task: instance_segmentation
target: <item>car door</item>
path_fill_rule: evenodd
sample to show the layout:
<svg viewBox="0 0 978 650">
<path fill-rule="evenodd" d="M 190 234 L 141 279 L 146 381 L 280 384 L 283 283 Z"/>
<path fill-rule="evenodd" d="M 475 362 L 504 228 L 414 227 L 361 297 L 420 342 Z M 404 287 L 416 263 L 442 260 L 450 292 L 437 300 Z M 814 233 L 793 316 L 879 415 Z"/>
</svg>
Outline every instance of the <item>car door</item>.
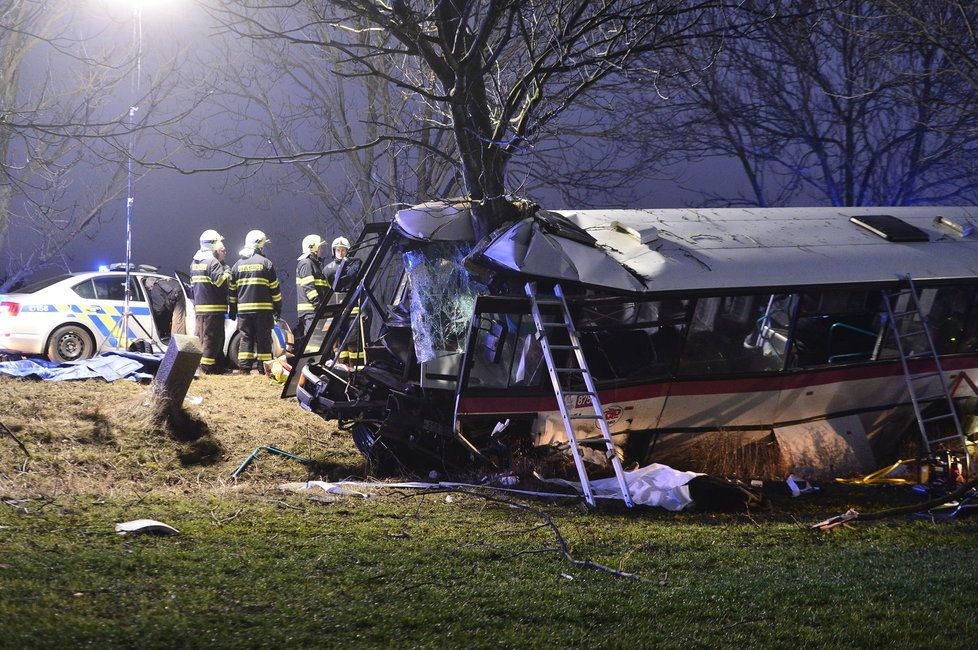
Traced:
<svg viewBox="0 0 978 650">
<path fill-rule="evenodd" d="M 141 338 L 153 340 L 156 336 L 155 327 L 145 293 L 134 275 L 130 276 L 130 317 L 123 332 L 123 318 L 125 310 L 125 274 L 108 274 L 95 276 L 76 286 L 72 289 L 81 297 L 82 308 L 88 315 L 89 321 L 106 340 L 107 348 L 126 349 L 134 341 Z"/>
<path fill-rule="evenodd" d="M 195 326 L 196 320 L 193 299 L 193 291 L 190 276 L 181 271 L 175 271 L 174 274 L 179 281 L 183 289 L 186 318 L 186 329 L 188 335 L 196 335 Z"/>
</svg>

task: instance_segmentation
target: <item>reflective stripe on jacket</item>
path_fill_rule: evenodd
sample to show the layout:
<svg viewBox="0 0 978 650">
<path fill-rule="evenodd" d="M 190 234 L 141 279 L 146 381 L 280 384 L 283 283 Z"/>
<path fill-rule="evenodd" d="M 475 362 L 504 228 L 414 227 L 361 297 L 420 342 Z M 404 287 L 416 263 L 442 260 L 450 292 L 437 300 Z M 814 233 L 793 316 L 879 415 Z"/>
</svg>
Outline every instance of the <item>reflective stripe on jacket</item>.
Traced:
<svg viewBox="0 0 978 650">
<path fill-rule="evenodd" d="M 236 303 L 238 313 L 269 311 L 280 312 L 282 299 L 279 282 L 272 261 L 256 251 L 252 255 L 239 259 L 231 269 L 230 295 L 229 299 L 232 304 Z"/>
<path fill-rule="evenodd" d="M 209 251 L 199 251 L 194 257 L 191 266 L 191 283 L 195 312 L 201 314 L 226 313 L 228 309 L 228 295 L 230 274 L 228 268 Z"/>
<path fill-rule="evenodd" d="M 296 272 L 297 296 L 297 309 L 299 314 L 314 313 L 329 291 L 330 285 L 323 272 L 318 258 L 310 254 L 299 259 Z"/>
</svg>

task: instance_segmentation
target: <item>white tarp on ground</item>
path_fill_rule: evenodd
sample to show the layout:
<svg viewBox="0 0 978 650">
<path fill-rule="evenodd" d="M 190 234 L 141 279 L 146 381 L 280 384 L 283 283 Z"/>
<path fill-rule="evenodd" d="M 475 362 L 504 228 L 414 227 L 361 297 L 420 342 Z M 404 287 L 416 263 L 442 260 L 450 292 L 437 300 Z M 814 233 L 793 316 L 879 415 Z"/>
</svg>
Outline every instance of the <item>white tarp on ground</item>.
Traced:
<svg viewBox="0 0 978 650">
<path fill-rule="evenodd" d="M 680 511 L 693 503 L 687 485 L 690 480 L 703 474 L 695 472 L 676 470 L 663 464 L 652 464 L 635 470 L 624 472 L 625 480 L 635 504 L 664 508 L 671 511 Z M 302 492 L 319 489 L 328 494 L 341 495 L 354 495 L 366 498 L 376 496 L 372 493 L 363 493 L 349 488 L 356 487 L 426 489 L 465 488 L 490 489 L 495 491 L 533 496 L 565 498 L 573 495 L 500 487 L 491 485 L 448 482 L 402 482 L 396 483 L 349 481 L 328 482 L 311 481 L 304 483 L 281 484 L 280 489 L 287 491 Z M 621 499 L 616 477 L 592 480 L 591 485 L 595 497 L 603 499 Z M 581 484 L 561 479 L 544 479 L 548 483 L 566 485 L 581 493 Z"/>
<path fill-rule="evenodd" d="M 679 471 L 665 465 L 655 463 L 633 470 L 624 472 L 625 480 L 633 501 L 637 505 L 661 507 L 671 511 L 680 511 L 693 503 L 687 484 L 691 479 L 704 474 L 688 471 Z M 590 481 L 593 493 L 596 498 L 621 498 L 617 477 L 609 477 Z M 558 481 L 563 484 L 569 485 L 580 491 L 581 487 L 580 483 L 565 481 Z"/>
</svg>

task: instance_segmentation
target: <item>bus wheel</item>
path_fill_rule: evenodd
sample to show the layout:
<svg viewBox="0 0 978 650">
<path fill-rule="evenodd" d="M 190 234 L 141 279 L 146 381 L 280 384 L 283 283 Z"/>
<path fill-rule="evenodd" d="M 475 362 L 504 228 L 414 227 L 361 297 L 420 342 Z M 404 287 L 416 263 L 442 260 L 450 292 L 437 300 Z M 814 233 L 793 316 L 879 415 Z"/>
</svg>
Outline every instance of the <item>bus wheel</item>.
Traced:
<svg viewBox="0 0 978 650">
<path fill-rule="evenodd" d="M 50 360 L 60 363 L 85 359 L 92 357 L 95 351 L 94 342 L 90 334 L 84 328 L 74 325 L 66 325 L 56 329 L 50 337 L 47 348 L 47 355 Z"/>
<path fill-rule="evenodd" d="M 393 474 L 400 465 L 397 459 L 388 448 L 381 435 L 381 425 L 376 422 L 365 422 L 361 421 L 352 426 L 352 435 L 355 445 L 367 461 L 368 468 L 373 475 L 383 476 Z"/>
</svg>

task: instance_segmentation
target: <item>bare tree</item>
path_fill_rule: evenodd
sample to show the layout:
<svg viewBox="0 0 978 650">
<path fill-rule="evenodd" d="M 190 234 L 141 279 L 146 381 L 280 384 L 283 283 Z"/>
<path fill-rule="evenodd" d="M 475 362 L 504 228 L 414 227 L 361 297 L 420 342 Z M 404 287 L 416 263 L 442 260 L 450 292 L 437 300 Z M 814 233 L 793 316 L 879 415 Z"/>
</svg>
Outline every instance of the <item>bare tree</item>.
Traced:
<svg viewBox="0 0 978 650">
<path fill-rule="evenodd" d="M 668 118 L 660 111 L 645 112 L 647 120 L 671 125 L 647 145 L 661 156 L 676 159 L 726 157 L 737 161 L 750 192 L 737 197 L 712 194 L 712 202 L 777 205 L 824 200 L 833 205 L 905 205 L 970 201 L 978 197 L 978 180 L 969 162 L 978 153 L 974 136 L 978 115 L 945 101 L 967 93 L 959 76 L 951 74 L 956 65 L 935 40 L 905 38 L 909 18 L 887 11 L 884 3 L 867 0 L 820 0 L 805 3 L 807 18 L 761 22 L 728 38 L 713 65 L 690 72 L 675 88 Z M 952 19 L 950 2 L 916 9 L 945 24 Z"/>
<path fill-rule="evenodd" d="M 165 117 L 158 114 L 162 99 L 172 89 L 174 64 L 163 65 L 139 97 L 131 95 L 130 81 L 137 61 L 130 36 L 131 22 L 112 23 L 109 16 L 91 13 L 91 3 L 67 3 L 54 0 L 0 0 L 0 245 L 7 267 L 0 270 L 0 292 L 6 291 L 37 270 L 62 262 L 64 247 L 81 236 L 94 236 L 102 222 L 111 216 L 110 206 L 117 204 L 121 213 L 126 191 L 126 166 L 129 139 L 180 118 L 189 111 L 185 107 Z M 139 105 L 138 120 L 130 120 L 130 104 Z M 124 101 L 119 99 L 120 89 L 126 93 Z"/>
<path fill-rule="evenodd" d="M 942 52 L 949 63 L 944 72 L 958 76 L 961 82 L 957 92 L 941 97 L 942 102 L 961 111 L 973 114 L 978 113 L 978 5 L 972 2 L 963 2 L 959 0 L 934 0 L 923 7 L 894 0 L 880 0 L 880 6 L 889 14 L 896 17 L 894 37 L 908 43 L 916 43 L 918 47 L 933 47 Z"/>
<path fill-rule="evenodd" d="M 732 8 L 717 0 L 685 1 L 476 0 L 375 2 L 366 0 L 297 0 L 285 3 L 217 0 L 215 14 L 230 32 L 258 40 L 274 40 L 323 53 L 316 75 L 332 72 L 330 62 L 341 67 L 340 74 L 380 80 L 402 96 L 401 103 L 412 112 L 401 133 L 363 131 L 359 145 L 340 147 L 344 151 L 400 142 L 425 150 L 424 136 L 448 130 L 451 134 L 451 154 L 457 158 L 463 192 L 474 201 L 481 235 L 513 217 L 511 204 L 506 197 L 514 185 L 508 175 L 511 162 L 558 131 L 561 120 L 578 106 L 615 86 L 650 87 L 668 72 L 674 54 L 723 34 L 730 21 L 752 22 L 759 17 L 737 5 Z M 337 152 L 308 150 L 276 157 L 225 150 L 232 154 L 230 166 L 282 160 L 305 160 Z M 440 146 L 431 153 L 445 154 Z"/>
<path fill-rule="evenodd" d="M 326 215 L 325 221 L 348 233 L 388 208 L 457 191 L 456 161 L 450 156 L 449 130 L 431 122 L 431 107 L 400 92 L 377 76 L 363 76 L 351 63 L 340 61 L 321 48 L 297 47 L 283 39 L 241 39 L 233 34 L 223 42 L 222 64 L 213 71 L 213 85 L 217 89 L 209 102 L 216 108 L 212 122 L 197 123 L 191 132 L 183 125 L 183 138 L 209 157 L 218 150 L 242 156 L 258 153 L 257 161 L 285 160 L 292 163 L 258 176 L 250 169 L 240 176 L 239 191 L 250 196 L 270 189 L 293 193 L 304 191 L 320 202 Z M 364 44 L 378 39 L 377 31 L 361 30 L 355 37 Z M 327 25 L 321 24 L 309 28 L 325 40 Z M 421 125 L 417 129 L 403 118 L 421 115 Z M 335 156 L 322 156 L 311 152 L 334 151 Z"/>
</svg>

